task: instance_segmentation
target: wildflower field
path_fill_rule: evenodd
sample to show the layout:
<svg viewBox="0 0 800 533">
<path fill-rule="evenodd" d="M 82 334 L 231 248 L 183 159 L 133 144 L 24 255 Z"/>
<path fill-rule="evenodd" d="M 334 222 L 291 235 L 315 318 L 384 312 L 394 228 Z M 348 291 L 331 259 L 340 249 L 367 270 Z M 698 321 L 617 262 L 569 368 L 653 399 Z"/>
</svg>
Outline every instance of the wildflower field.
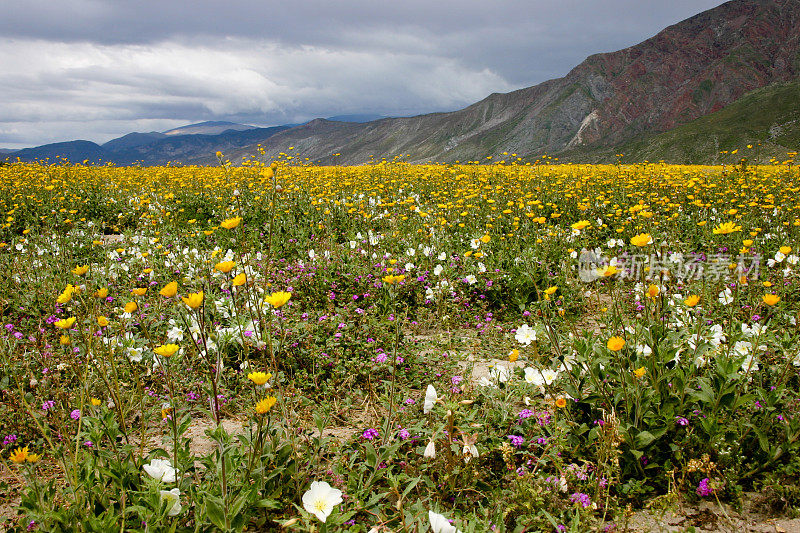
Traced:
<svg viewBox="0 0 800 533">
<path fill-rule="evenodd" d="M 744 493 L 760 492 L 775 512 L 791 512 L 800 505 L 800 339 L 799 330 L 800 173 L 791 160 L 764 166 L 574 165 L 410 165 L 386 162 L 354 168 L 293 165 L 295 159 L 232 166 L 221 157 L 217 167 L 127 167 L 13 163 L 0 167 L 0 317 L 0 495 L 7 503 L 0 526 L 12 531 L 349 531 L 354 532 L 625 531 L 631 510 L 700 501 L 736 507 Z"/>
</svg>

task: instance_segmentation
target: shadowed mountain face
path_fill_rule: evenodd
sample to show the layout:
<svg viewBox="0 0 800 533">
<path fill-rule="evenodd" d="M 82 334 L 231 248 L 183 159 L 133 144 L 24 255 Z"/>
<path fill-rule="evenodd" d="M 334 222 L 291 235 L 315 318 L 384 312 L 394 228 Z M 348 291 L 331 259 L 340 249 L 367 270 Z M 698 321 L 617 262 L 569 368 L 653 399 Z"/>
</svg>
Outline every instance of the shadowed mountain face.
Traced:
<svg viewBox="0 0 800 533">
<path fill-rule="evenodd" d="M 132 133 L 108 142 L 101 146 L 89 141 L 73 141 L 46 145 L 17 151 L 8 157 L 13 160 L 19 158 L 25 161 L 44 160 L 49 158 L 50 162 L 57 162 L 63 157 L 76 164 L 85 161 L 93 163 L 112 162 L 122 166 L 137 163 L 148 165 L 158 165 L 170 162 L 192 164 L 213 159 L 216 151 L 229 152 L 242 147 L 260 143 L 277 133 L 289 128 L 287 125 L 268 128 L 227 129 L 224 133 L 214 134 L 167 135 L 155 132 L 147 133 Z"/>
<path fill-rule="evenodd" d="M 660 133 L 718 110 L 758 87 L 795 78 L 800 68 L 800 3 L 796 0 L 734 0 L 672 26 L 640 44 L 617 52 L 592 55 L 562 78 L 505 94 L 494 94 L 460 111 L 405 118 L 389 118 L 363 124 L 345 125 L 320 120 L 280 133 L 262 144 L 271 158 L 293 145 L 299 155 L 325 163 L 361 163 L 374 158 L 401 156 L 411 162 L 475 160 L 505 152 L 534 156 L 544 153 L 585 152 L 621 145 L 640 136 Z M 254 151 L 251 147 L 231 153 L 231 160 Z"/>
</svg>

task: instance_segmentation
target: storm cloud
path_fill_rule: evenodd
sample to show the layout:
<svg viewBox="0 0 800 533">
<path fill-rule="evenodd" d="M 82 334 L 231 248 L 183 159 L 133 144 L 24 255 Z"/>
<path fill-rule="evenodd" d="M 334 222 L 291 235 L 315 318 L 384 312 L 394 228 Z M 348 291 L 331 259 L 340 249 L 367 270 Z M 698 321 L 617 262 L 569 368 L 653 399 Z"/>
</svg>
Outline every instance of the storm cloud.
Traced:
<svg viewBox="0 0 800 533">
<path fill-rule="evenodd" d="M 102 142 L 131 131 L 163 130 L 201 120 L 227 120 L 262 125 L 302 122 L 311 118 L 353 113 L 399 116 L 461 108 L 494 92 L 504 92 L 562 76 L 592 53 L 612 51 L 636 44 L 667 26 L 716 5 L 720 1 L 678 0 L 672 2 L 621 0 L 593 1 L 563 0 L 437 2 L 413 0 L 399 2 L 329 1 L 262 2 L 250 1 L 169 1 L 31 0 L 24 2 L 3 2 L 0 23 L 0 147 L 20 147 L 80 138 Z"/>
</svg>

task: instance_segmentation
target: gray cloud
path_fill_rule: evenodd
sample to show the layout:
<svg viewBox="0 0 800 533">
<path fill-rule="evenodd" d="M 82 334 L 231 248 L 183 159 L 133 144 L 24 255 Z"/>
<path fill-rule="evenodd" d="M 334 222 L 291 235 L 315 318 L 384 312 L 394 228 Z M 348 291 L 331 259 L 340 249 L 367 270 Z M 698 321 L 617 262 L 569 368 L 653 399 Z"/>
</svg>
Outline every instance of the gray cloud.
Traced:
<svg viewBox="0 0 800 533">
<path fill-rule="evenodd" d="M 290 3 L 210 0 L 172 1 L 29 0 L 0 8 L 0 61 L 3 71 L 0 84 L 0 146 L 24 146 L 82 137 L 101 142 L 132 130 L 163 129 L 198 120 L 229 119 L 264 125 L 303 121 L 314 117 L 348 113 L 402 115 L 461 108 L 493 92 L 507 91 L 561 76 L 589 55 L 633 45 L 667 26 L 720 3 L 716 0 L 637 1 L 633 0 L 581 0 L 421 1 L 386 2 L 302 0 Z"/>
</svg>

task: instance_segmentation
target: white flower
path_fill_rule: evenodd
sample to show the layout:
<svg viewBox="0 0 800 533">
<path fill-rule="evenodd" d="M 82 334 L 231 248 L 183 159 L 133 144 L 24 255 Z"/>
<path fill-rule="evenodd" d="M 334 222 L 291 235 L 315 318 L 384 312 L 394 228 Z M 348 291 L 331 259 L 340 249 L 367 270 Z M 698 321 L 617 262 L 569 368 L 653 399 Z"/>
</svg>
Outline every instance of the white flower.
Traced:
<svg viewBox="0 0 800 533">
<path fill-rule="evenodd" d="M 526 382 L 535 385 L 541 390 L 543 390 L 545 385 L 549 386 L 558 378 L 558 372 L 551 369 L 540 370 L 532 367 L 526 367 L 524 370 Z"/>
<path fill-rule="evenodd" d="M 316 257 L 317 255 L 313 249 L 311 249 L 308 251 L 308 255 L 309 259 L 313 261 Z"/>
<path fill-rule="evenodd" d="M 180 492 L 178 488 L 174 488 L 168 491 L 164 490 L 160 490 L 160 498 L 162 502 L 165 502 L 168 509 L 167 514 L 169 516 L 175 516 L 181 512 L 182 508 L 180 501 Z"/>
<path fill-rule="evenodd" d="M 483 387 L 497 387 L 497 385 L 493 382 L 486 376 L 482 376 L 478 381 L 478 385 L 479 385 Z M 797 365 L 800 366 L 800 364 Z"/>
<path fill-rule="evenodd" d="M 469 274 L 471 275 L 468 275 L 464 278 L 466 282 L 470 285 L 472 285 L 476 283 L 477 281 L 477 279 L 475 275 Z"/>
<path fill-rule="evenodd" d="M 147 474 L 153 478 L 166 483 L 173 483 L 176 481 L 177 469 L 173 467 L 168 459 L 152 459 L 150 463 L 142 467 Z"/>
<path fill-rule="evenodd" d="M 510 377 L 510 372 L 507 366 L 501 365 L 497 365 L 489 368 L 489 373 L 492 379 L 496 382 L 500 383 L 504 383 L 508 381 Z"/>
<path fill-rule="evenodd" d="M 139 348 L 129 347 L 127 350 L 127 354 L 130 360 L 134 362 L 141 362 L 143 352 L 143 348 Z"/>
<path fill-rule="evenodd" d="M 449 520 L 442 515 L 429 510 L 429 520 L 432 533 L 460 533 L 449 521 Z"/>
<path fill-rule="evenodd" d="M 342 503 L 342 491 L 333 488 L 326 482 L 313 481 L 308 491 L 305 492 L 302 498 L 303 506 L 306 511 L 315 515 L 318 519 L 324 523 L 333 510 L 334 506 Z"/>
<path fill-rule="evenodd" d="M 757 337 L 764 333 L 765 328 L 762 324 L 754 324 L 750 326 L 742 322 L 741 327 L 742 332 L 745 337 Z"/>
<path fill-rule="evenodd" d="M 409 262 L 404 265 L 404 269 L 407 271 L 410 271 L 414 269 L 415 267 L 415 265 L 413 263 Z"/>
<path fill-rule="evenodd" d="M 428 414 L 431 410 L 438 399 L 437 393 L 434 387 L 429 384 L 427 388 L 424 401 L 423 410 L 424 414 Z"/>
<path fill-rule="evenodd" d="M 477 266 L 479 271 L 479 272 L 484 273 L 486 272 L 486 268 L 484 264 L 482 262 L 478 262 Z"/>
<path fill-rule="evenodd" d="M 447 255 L 446 252 L 442 252 L 437 256 L 438 260 L 443 261 L 447 259 Z"/>
<path fill-rule="evenodd" d="M 753 353 L 749 353 L 742 362 L 741 369 L 743 372 L 758 371 L 759 369 L 759 365 L 758 361 Z"/>
<path fill-rule="evenodd" d="M 794 254 L 790 254 L 792 255 L 787 256 L 787 262 L 792 265 L 796 265 L 800 260 L 800 257 Z"/>
<path fill-rule="evenodd" d="M 434 459 L 436 456 L 435 444 L 433 439 L 431 438 L 424 451 L 423 456 L 426 458 Z"/>
<path fill-rule="evenodd" d="M 537 335 L 535 330 L 527 325 L 528 324 L 524 324 L 518 328 L 515 334 L 515 339 L 521 344 L 527 346 L 532 342 L 537 340 Z"/>
<path fill-rule="evenodd" d="M 781 252 L 779 251 L 775 253 L 774 259 L 776 263 L 778 263 L 782 262 L 787 256 Z"/>
<path fill-rule="evenodd" d="M 725 342 L 726 338 L 723 332 L 722 326 L 718 324 L 711 327 L 710 333 L 711 335 L 709 341 L 712 346 L 717 347 L 723 342 Z"/>
<path fill-rule="evenodd" d="M 183 329 L 177 326 L 173 326 L 167 333 L 167 338 L 171 341 L 177 341 L 179 342 L 183 340 Z"/>
<path fill-rule="evenodd" d="M 721 304 L 725 305 L 729 305 L 733 303 L 734 298 L 732 292 L 730 288 L 726 288 L 725 290 L 719 293 L 718 300 Z"/>
<path fill-rule="evenodd" d="M 636 349 L 637 354 L 640 355 L 644 355 L 646 356 L 651 354 L 652 353 L 652 349 L 649 345 L 645 344 L 637 344 Z"/>
<path fill-rule="evenodd" d="M 442 265 L 438 264 L 437 264 L 433 271 L 434 275 L 439 276 L 440 276 L 444 268 Z"/>
</svg>

